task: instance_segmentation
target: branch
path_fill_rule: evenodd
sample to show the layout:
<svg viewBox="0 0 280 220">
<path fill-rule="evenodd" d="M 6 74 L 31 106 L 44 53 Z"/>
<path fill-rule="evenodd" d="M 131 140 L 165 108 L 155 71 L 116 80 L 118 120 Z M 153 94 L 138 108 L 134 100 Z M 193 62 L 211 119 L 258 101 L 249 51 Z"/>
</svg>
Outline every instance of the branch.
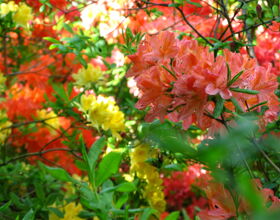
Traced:
<svg viewBox="0 0 280 220">
<path fill-rule="evenodd" d="M 235 33 L 230 35 L 221 41 L 224 42 L 226 41 L 235 35 L 243 32 L 247 32 L 246 31 L 259 26 L 262 25 L 267 24 L 271 24 L 271 22 L 276 20 L 279 19 L 280 19 L 280 17 L 276 17 L 272 19 L 268 21 L 267 21 L 257 24 L 251 26 L 240 31 L 235 32 Z"/>
<path fill-rule="evenodd" d="M 263 156 L 268 162 L 269 163 L 270 163 L 273 168 L 279 173 L 280 173 L 280 169 L 270 158 L 261 148 L 255 139 L 254 139 L 250 142 L 252 142 L 254 146 L 258 149 Z"/>
<path fill-rule="evenodd" d="M 81 157 L 76 154 L 75 155 L 75 150 L 71 149 L 63 148 L 57 148 L 53 149 L 50 149 L 43 151 L 31 153 L 24 154 L 13 158 L 5 162 L 0 164 L 0 168 L 2 166 L 4 166 L 12 162 L 22 159 L 33 156 L 37 156 L 41 157 L 44 154 L 49 152 L 60 151 L 64 151 L 68 152 L 72 154 L 80 159 L 82 159 Z"/>
<path fill-rule="evenodd" d="M 181 15 L 186 24 L 200 37 L 208 44 L 213 47 L 213 44 L 202 35 L 193 25 L 189 22 L 184 14 L 184 13 L 181 8 L 177 7 L 174 8 L 181 14 Z M 154 5 L 156 6 L 169 7 L 170 4 L 156 3 L 148 2 L 150 1 L 140 0 L 144 3 Z"/>
</svg>

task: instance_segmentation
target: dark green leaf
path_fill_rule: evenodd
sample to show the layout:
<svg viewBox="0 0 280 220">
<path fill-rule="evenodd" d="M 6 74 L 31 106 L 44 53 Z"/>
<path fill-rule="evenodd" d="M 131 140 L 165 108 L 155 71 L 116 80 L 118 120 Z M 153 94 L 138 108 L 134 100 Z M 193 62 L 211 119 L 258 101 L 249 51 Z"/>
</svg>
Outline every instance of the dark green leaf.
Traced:
<svg viewBox="0 0 280 220">
<path fill-rule="evenodd" d="M 10 201 L 6 203 L 0 207 L 0 211 L 3 211 L 9 207 L 12 201 L 10 199 Z"/>
</svg>

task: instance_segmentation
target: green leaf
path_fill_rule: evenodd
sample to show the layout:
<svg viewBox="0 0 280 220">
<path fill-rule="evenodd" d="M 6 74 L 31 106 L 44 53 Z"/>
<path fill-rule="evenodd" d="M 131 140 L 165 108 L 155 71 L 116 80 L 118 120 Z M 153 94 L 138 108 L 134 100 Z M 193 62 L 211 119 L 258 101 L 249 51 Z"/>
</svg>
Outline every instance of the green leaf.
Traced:
<svg viewBox="0 0 280 220">
<path fill-rule="evenodd" d="M 160 66 L 164 69 L 169 73 L 176 79 L 177 79 L 177 78 L 174 72 L 168 69 L 166 66 L 162 65 Z"/>
<path fill-rule="evenodd" d="M 59 96 L 59 97 L 68 102 L 69 100 L 69 98 L 65 90 L 64 89 L 63 85 L 59 84 L 53 83 L 52 86 L 55 91 Z"/>
<path fill-rule="evenodd" d="M 64 22 L 63 26 L 67 31 L 73 34 L 74 34 L 74 32 L 69 24 L 65 23 Z"/>
<path fill-rule="evenodd" d="M 254 110 L 253 109 L 265 104 L 267 104 L 267 101 L 266 101 L 259 103 L 249 108 L 248 111 Z"/>
<path fill-rule="evenodd" d="M 88 154 L 88 163 L 91 168 L 91 169 L 95 169 L 96 162 L 101 152 L 102 152 L 102 148 L 105 146 L 106 142 L 106 141 L 105 137 L 100 137 L 91 147 Z"/>
<path fill-rule="evenodd" d="M 229 87 L 230 86 L 243 74 L 244 70 L 241 71 L 237 74 L 230 80 L 228 81 L 227 86 Z"/>
<path fill-rule="evenodd" d="M 264 209 L 264 205 L 263 207 L 264 202 L 262 197 L 260 193 L 255 189 L 257 188 L 253 186 L 252 181 L 249 176 L 244 174 L 241 174 L 237 176 L 237 181 L 236 181 L 239 192 L 243 195 L 250 204 L 254 211 L 263 211 Z"/>
<path fill-rule="evenodd" d="M 10 201 L 6 203 L 0 207 L 0 211 L 3 211 L 9 207 L 12 201 L 10 199 Z"/>
<path fill-rule="evenodd" d="M 49 49 L 52 50 L 59 47 L 61 45 L 59 44 L 53 44 L 49 46 Z"/>
<path fill-rule="evenodd" d="M 193 5 L 197 7 L 202 7 L 202 5 L 196 2 L 192 2 L 191 0 L 187 0 L 187 3 Z"/>
<path fill-rule="evenodd" d="M 116 208 L 119 209 L 127 202 L 129 198 L 129 194 L 128 193 L 124 193 L 117 201 L 115 205 Z"/>
<path fill-rule="evenodd" d="M 242 113 L 243 111 L 243 110 L 236 99 L 234 97 L 230 97 L 232 98 L 230 99 L 233 104 L 234 105 L 237 112 Z"/>
<path fill-rule="evenodd" d="M 49 207 L 48 210 L 52 212 L 60 218 L 63 218 L 64 216 L 64 215 L 59 209 L 51 207 Z"/>
<path fill-rule="evenodd" d="M 153 121 L 155 122 L 149 123 L 144 123 L 141 128 L 140 134 L 144 142 L 147 142 L 156 145 L 162 149 L 170 151 L 174 153 L 180 153 L 184 155 L 189 157 L 193 157 L 196 153 L 196 151 L 194 148 L 190 147 L 186 140 L 187 139 L 186 134 L 181 129 L 173 127 L 170 122 L 166 121 L 162 123 L 158 120 Z"/>
<path fill-rule="evenodd" d="M 259 91 L 246 89 L 234 88 L 230 88 L 230 90 L 236 92 L 249 94 L 253 94 L 254 95 L 259 94 Z"/>
<path fill-rule="evenodd" d="M 229 66 L 227 62 L 226 64 L 227 70 L 227 81 L 229 82 L 231 79 L 231 71 Z"/>
<path fill-rule="evenodd" d="M 121 192 L 131 192 L 136 190 L 137 189 L 134 183 L 132 182 L 125 182 L 117 186 L 116 191 Z"/>
<path fill-rule="evenodd" d="M 247 18 L 245 22 L 246 22 L 247 25 L 251 26 L 255 24 L 254 19 L 250 18 Z"/>
<path fill-rule="evenodd" d="M 58 40 L 54 38 L 50 37 L 45 37 L 42 39 L 49 41 L 53 43 L 61 44 L 62 43 Z"/>
<path fill-rule="evenodd" d="M 219 94 L 217 97 L 216 95 L 216 103 L 213 115 L 216 119 L 217 118 L 222 114 L 225 100 L 222 98 L 221 97 Z"/>
<path fill-rule="evenodd" d="M 117 172 L 119 167 L 120 161 L 121 163 L 122 153 L 120 152 L 111 152 L 105 156 L 100 163 L 96 173 L 96 185 L 97 187 L 101 185 L 104 182 L 113 174 Z"/>
<path fill-rule="evenodd" d="M 156 213 L 157 211 L 151 208 L 145 208 L 143 214 L 141 215 L 141 219 L 139 220 L 149 220 L 151 216 L 152 215 Z"/>
<path fill-rule="evenodd" d="M 25 215 L 22 220 L 34 220 L 35 214 L 36 213 L 32 210 L 34 209 L 30 209 Z"/>
<path fill-rule="evenodd" d="M 85 59 L 80 55 L 78 56 L 77 57 L 78 61 L 82 64 L 84 68 L 87 68 L 88 65 Z"/>
<path fill-rule="evenodd" d="M 76 180 L 71 177 L 68 173 L 68 172 L 61 168 L 51 167 L 50 167 L 42 163 L 40 163 L 40 165 L 45 171 L 58 180 L 66 182 L 77 182 Z"/>
<path fill-rule="evenodd" d="M 47 6 L 43 5 L 39 8 L 39 12 L 41 13 L 45 11 L 46 7 Z"/>
<path fill-rule="evenodd" d="M 179 219 L 180 213 L 179 211 L 174 211 L 176 212 L 173 212 L 167 216 L 164 220 L 175 220 Z"/>
<path fill-rule="evenodd" d="M 280 6 L 274 5 L 273 4 L 272 10 L 273 14 L 275 17 L 278 16 L 279 12 L 279 8 L 278 7 Z"/>
<path fill-rule="evenodd" d="M 163 165 L 163 169 L 174 171 L 182 171 L 185 166 L 181 164 L 169 164 L 164 166 Z"/>
<path fill-rule="evenodd" d="M 178 7 L 182 5 L 183 4 L 175 3 L 171 3 L 173 4 L 168 4 L 168 7 Z"/>
</svg>

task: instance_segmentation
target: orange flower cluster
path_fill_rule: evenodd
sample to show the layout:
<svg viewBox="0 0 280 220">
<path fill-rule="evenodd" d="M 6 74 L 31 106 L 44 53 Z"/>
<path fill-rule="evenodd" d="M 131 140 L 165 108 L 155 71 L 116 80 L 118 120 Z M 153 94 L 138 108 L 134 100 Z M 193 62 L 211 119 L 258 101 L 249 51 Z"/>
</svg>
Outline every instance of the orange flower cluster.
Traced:
<svg viewBox="0 0 280 220">
<path fill-rule="evenodd" d="M 274 93 L 277 87 L 277 80 L 275 74 L 271 73 L 270 68 L 265 68 L 257 65 L 255 60 L 242 55 L 225 50 L 223 56 L 214 57 L 214 53 L 209 51 L 209 48 L 201 46 L 194 40 L 179 40 L 175 38 L 175 34 L 167 31 L 155 36 L 148 36 L 140 45 L 136 54 L 128 56 L 133 64 L 127 75 L 129 77 L 134 77 L 140 91 L 139 100 L 135 106 L 140 109 L 150 108 L 145 120 L 150 121 L 156 118 L 163 120 L 166 117 L 175 122 L 182 121 L 185 130 L 193 123 L 197 124 L 200 128 L 204 129 L 212 127 L 218 124 L 208 116 L 212 115 L 217 102 L 215 98 L 221 98 L 225 100 L 224 107 L 230 111 L 235 112 L 237 103 L 242 111 L 260 110 L 261 107 L 256 105 L 266 102 L 269 109 L 265 114 L 263 118 L 264 124 L 277 118 L 277 112 L 279 112 L 279 103 L 277 97 Z M 223 115 L 226 119 L 232 116 L 229 112 Z M 232 99 L 236 101 L 234 106 Z"/>
<path fill-rule="evenodd" d="M 236 217 L 237 212 L 235 203 L 230 192 L 222 184 L 214 182 L 209 182 L 207 187 L 205 188 L 205 192 L 208 199 L 209 206 L 208 209 L 204 209 L 199 212 L 198 215 L 201 220 L 221 220 L 228 219 L 232 217 Z M 279 209 L 280 205 L 280 199 L 274 195 L 274 192 L 270 189 L 263 187 L 259 179 L 254 179 L 253 186 L 256 192 L 260 195 L 263 200 L 264 204 L 269 204 L 269 210 L 275 210 Z M 238 213 L 251 213 L 251 208 L 247 201 L 240 197 L 239 202 Z"/>
</svg>

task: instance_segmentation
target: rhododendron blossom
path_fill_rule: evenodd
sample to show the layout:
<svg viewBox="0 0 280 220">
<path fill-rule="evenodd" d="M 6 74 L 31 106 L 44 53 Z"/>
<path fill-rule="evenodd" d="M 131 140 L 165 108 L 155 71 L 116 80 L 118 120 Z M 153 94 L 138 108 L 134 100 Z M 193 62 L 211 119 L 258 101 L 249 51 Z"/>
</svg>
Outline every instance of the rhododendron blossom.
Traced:
<svg viewBox="0 0 280 220">
<path fill-rule="evenodd" d="M 266 122 L 271 121 L 277 117 L 277 113 L 279 109 L 277 98 L 274 92 L 277 87 L 277 81 L 275 75 L 267 68 L 261 67 L 257 65 L 255 60 L 243 55 L 224 50 L 224 56 L 214 57 L 214 53 L 209 51 L 207 47 L 200 46 L 195 40 L 178 40 L 173 33 L 165 31 L 160 33 L 158 36 L 147 37 L 140 45 L 137 53 L 129 56 L 133 64 L 127 75 L 129 77 L 134 77 L 140 91 L 139 100 L 135 106 L 140 109 L 151 107 L 146 118 L 149 122 L 155 118 L 162 119 L 166 117 L 175 122 L 182 121 L 186 130 L 193 122 L 204 129 L 211 127 L 214 122 L 209 121 L 205 115 L 212 114 L 215 107 L 209 109 L 211 101 L 210 97 L 219 96 L 229 102 L 231 98 L 235 98 L 244 111 L 265 101 L 270 108 L 270 119 L 265 114 L 263 117 Z M 233 112 L 235 108 L 227 106 Z M 260 106 L 259 108 L 253 110 L 260 110 Z"/>
</svg>

